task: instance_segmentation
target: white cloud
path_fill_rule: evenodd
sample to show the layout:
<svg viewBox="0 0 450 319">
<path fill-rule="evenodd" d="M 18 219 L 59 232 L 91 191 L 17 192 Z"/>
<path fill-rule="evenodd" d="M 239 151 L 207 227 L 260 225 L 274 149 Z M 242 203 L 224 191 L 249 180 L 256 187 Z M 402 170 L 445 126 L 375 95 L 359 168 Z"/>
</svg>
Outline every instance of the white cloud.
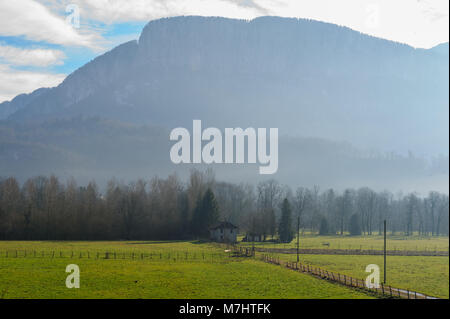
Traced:
<svg viewBox="0 0 450 319">
<path fill-rule="evenodd" d="M 60 17 L 54 14 L 44 5 L 33 0 L 22 0 L 6 1 L 2 0 L 0 3 L 0 36 L 23 36 L 30 40 L 73 46 L 81 46 L 93 48 L 98 48 L 95 44 L 95 36 L 92 34 L 82 34 L 79 29 L 73 28 L 70 24 L 66 22 L 64 17 Z"/>
<path fill-rule="evenodd" d="M 67 75 L 59 74 L 36 72 L 24 71 L 12 69 L 5 65 L 0 65 L 0 103 L 4 101 L 9 100 L 22 93 L 30 93 L 36 89 L 43 87 L 52 87 L 56 86 L 62 82 Z"/>
<path fill-rule="evenodd" d="M 63 60 L 65 56 L 63 52 L 59 50 L 45 49 L 27 49 L 4 45 L 0 45 L 0 59 L 8 63 L 15 65 L 28 66 L 32 66 L 45 67 L 53 65 L 59 65 L 63 64 Z"/>
<path fill-rule="evenodd" d="M 429 48 L 443 42 L 449 42 L 449 2 L 440 0 L 419 0 L 415 1 L 409 0 L 342 0 L 338 1 L 332 0 L 299 1 L 279 0 L 255 0 L 256 3 L 267 10 L 272 15 L 291 17 L 309 18 L 346 26 L 364 33 L 383 38 L 408 44 L 416 47 Z"/>
<path fill-rule="evenodd" d="M 249 19 L 262 14 L 261 10 L 255 6 L 248 5 L 244 6 L 240 5 L 239 3 L 252 1 L 208 0 L 143 0 L 131 0 L 127 1 L 117 0 L 78 0 L 80 6 L 82 15 L 87 15 L 89 18 L 107 23 L 138 21 L 146 21 L 170 16 L 185 15 L 222 16 L 224 17 Z"/>
</svg>

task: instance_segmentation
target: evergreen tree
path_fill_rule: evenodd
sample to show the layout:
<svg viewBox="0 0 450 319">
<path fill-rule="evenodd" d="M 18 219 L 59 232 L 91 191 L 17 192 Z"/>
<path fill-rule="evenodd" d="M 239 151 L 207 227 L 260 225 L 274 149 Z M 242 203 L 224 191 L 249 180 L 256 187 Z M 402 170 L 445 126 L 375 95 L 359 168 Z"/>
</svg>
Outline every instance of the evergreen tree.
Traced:
<svg viewBox="0 0 450 319">
<path fill-rule="evenodd" d="M 195 207 L 191 221 L 191 230 L 193 235 L 197 237 L 202 235 L 201 234 L 201 225 L 203 217 L 202 206 L 202 199 L 199 195 L 197 198 Z"/>
<path fill-rule="evenodd" d="M 272 240 L 274 236 L 276 231 L 276 220 L 274 208 L 269 211 L 268 219 L 269 227 L 269 235 L 270 233 Z"/>
<path fill-rule="evenodd" d="M 291 210 L 290 204 L 287 198 L 285 198 L 282 204 L 281 215 L 281 217 L 279 227 L 279 235 L 280 241 L 284 243 L 288 243 L 291 242 L 294 236 L 293 235 L 292 223 Z"/>
<path fill-rule="evenodd" d="M 203 198 L 202 208 L 203 216 L 203 224 L 205 227 L 208 232 L 208 228 L 212 226 L 218 222 L 219 218 L 219 211 L 217 202 L 215 198 L 214 194 L 211 189 L 208 188 Z"/>
<path fill-rule="evenodd" d="M 210 188 L 205 193 L 202 199 L 198 198 L 197 200 L 196 207 L 193 214 L 192 223 L 192 229 L 197 237 L 204 238 L 209 238 L 209 228 L 218 222 L 219 218 L 219 212 L 217 203 L 214 194 Z"/>
<path fill-rule="evenodd" d="M 356 236 L 361 235 L 361 226 L 359 218 L 359 215 L 355 213 L 355 214 L 352 215 L 350 219 L 350 223 L 349 227 L 350 233 L 352 236 Z"/>
<path fill-rule="evenodd" d="M 320 235 L 328 235 L 329 233 L 329 226 L 326 218 L 324 217 L 322 217 L 320 225 L 319 234 Z"/>
</svg>

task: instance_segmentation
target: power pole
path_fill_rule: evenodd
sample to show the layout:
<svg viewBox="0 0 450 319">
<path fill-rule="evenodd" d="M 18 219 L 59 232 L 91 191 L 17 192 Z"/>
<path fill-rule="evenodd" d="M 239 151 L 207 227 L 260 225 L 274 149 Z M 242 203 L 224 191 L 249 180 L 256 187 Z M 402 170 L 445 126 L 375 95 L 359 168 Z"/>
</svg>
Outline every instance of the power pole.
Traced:
<svg viewBox="0 0 450 319">
<path fill-rule="evenodd" d="M 384 220 L 384 284 L 386 284 L 386 220 Z"/>
<path fill-rule="evenodd" d="M 298 215 L 297 222 L 297 264 L 299 261 L 299 227 L 300 219 L 300 215 Z"/>
</svg>

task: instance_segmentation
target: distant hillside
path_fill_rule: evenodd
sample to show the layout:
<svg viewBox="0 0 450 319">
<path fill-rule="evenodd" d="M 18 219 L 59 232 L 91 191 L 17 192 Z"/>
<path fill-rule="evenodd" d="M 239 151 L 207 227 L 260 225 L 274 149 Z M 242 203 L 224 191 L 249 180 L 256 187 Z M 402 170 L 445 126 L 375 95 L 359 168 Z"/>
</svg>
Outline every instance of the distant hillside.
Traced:
<svg viewBox="0 0 450 319">
<path fill-rule="evenodd" d="M 0 177 L 13 175 L 23 180 L 31 176 L 55 174 L 62 178 L 74 176 L 83 184 L 95 179 L 104 187 L 107 180 L 113 177 L 126 181 L 142 178 L 149 179 L 156 175 L 162 177 L 176 172 L 181 178 L 187 178 L 192 168 L 205 169 L 206 165 L 176 165 L 170 162 L 169 151 L 172 144 L 168 139 L 169 131 L 161 127 L 140 126 L 93 118 L 74 118 L 65 120 L 54 120 L 37 124 L 0 124 Z M 372 153 L 360 150 L 347 143 L 337 142 L 316 138 L 305 138 L 281 136 L 279 142 L 279 168 L 277 173 L 271 176 L 258 174 L 258 165 L 223 165 L 219 164 L 208 166 L 214 169 L 218 178 L 238 183 L 245 182 L 254 183 L 272 178 L 295 187 L 299 185 L 310 186 L 319 185 L 323 188 L 330 187 L 341 190 L 347 187 L 369 186 L 378 190 L 388 189 L 394 192 L 398 190 L 428 192 L 431 188 L 448 192 L 448 157 L 437 158 L 430 164 L 423 159 L 413 156 L 401 156 L 397 154 Z"/>
<path fill-rule="evenodd" d="M 36 98 L 45 93 L 50 89 L 48 88 L 40 88 L 29 94 L 20 94 L 10 101 L 7 101 L 0 104 L 0 119 L 7 119 L 10 115 L 27 106 L 33 102 Z"/>
</svg>

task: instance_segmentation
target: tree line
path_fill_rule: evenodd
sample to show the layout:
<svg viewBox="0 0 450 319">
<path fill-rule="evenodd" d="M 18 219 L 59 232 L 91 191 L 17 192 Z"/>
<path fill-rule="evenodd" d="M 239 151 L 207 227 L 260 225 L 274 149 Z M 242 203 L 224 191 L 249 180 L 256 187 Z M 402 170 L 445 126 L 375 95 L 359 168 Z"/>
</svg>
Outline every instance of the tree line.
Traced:
<svg viewBox="0 0 450 319">
<path fill-rule="evenodd" d="M 395 234 L 430 236 L 449 235 L 449 195 L 432 191 L 425 198 L 413 193 L 395 195 L 388 191 L 378 192 L 366 187 L 339 192 L 332 189 L 321 190 L 316 186 L 311 188 L 299 187 L 295 190 L 272 179 L 254 185 L 242 183 L 238 184 L 217 181 L 212 170 L 201 171 L 193 170 L 185 183 L 176 175 L 171 175 L 166 178 L 155 177 L 149 181 L 139 180 L 126 183 L 111 178 L 102 193 L 94 181 L 80 187 L 72 177 L 63 183 L 55 176 L 41 176 L 30 178 L 21 185 L 14 177 L 0 178 L 0 240 L 159 240 L 208 238 L 209 228 L 218 222 L 225 220 L 239 226 L 241 233 L 260 237 L 265 240 L 272 239 L 288 242 L 292 241 L 298 222 L 302 233 L 309 231 L 322 235 L 338 234 L 343 235 L 369 235 L 381 233 L 383 229 L 383 221 L 387 220 L 388 232 Z"/>
</svg>

